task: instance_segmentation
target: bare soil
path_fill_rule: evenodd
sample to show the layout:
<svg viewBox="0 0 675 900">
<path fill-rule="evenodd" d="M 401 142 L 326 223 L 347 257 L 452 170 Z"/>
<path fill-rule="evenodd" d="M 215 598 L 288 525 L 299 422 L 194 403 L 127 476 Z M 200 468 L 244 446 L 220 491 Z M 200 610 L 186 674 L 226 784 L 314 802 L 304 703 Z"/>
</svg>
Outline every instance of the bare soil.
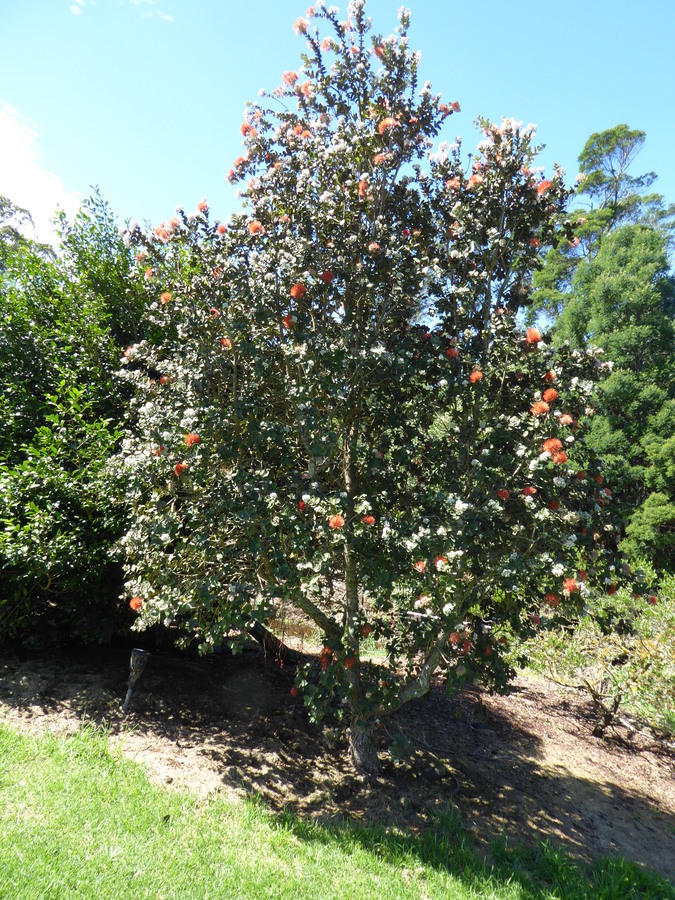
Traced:
<svg viewBox="0 0 675 900">
<path fill-rule="evenodd" d="M 589 702 L 539 678 L 520 676 L 507 696 L 496 696 L 472 688 L 449 700 L 438 684 L 427 698 L 410 704 L 378 732 L 382 769 L 377 779 L 363 780 L 347 759 L 346 742 L 329 728 L 309 724 L 301 701 L 291 698 L 292 673 L 252 646 L 236 657 L 226 653 L 207 658 L 154 653 L 135 690 L 127 716 L 121 711 L 129 672 L 129 651 L 108 649 L 57 655 L 0 655 L 0 718 L 23 730 L 61 733 L 76 730 L 84 721 L 106 726 L 124 753 L 144 764 L 151 779 L 207 796 L 218 791 L 234 799 L 257 793 L 273 811 L 288 809 L 303 817 L 325 822 L 349 819 L 417 829 L 430 825 L 437 810 L 452 807 L 486 852 L 493 837 L 504 834 L 509 841 L 530 844 L 546 838 L 585 861 L 598 854 L 620 854 L 675 880 L 675 751 L 646 736 L 615 729 L 602 740 L 591 735 L 595 720 Z M 402 761 L 392 759 L 387 750 L 395 737 L 399 746 L 406 744 L 405 735 L 413 754 Z"/>
</svg>

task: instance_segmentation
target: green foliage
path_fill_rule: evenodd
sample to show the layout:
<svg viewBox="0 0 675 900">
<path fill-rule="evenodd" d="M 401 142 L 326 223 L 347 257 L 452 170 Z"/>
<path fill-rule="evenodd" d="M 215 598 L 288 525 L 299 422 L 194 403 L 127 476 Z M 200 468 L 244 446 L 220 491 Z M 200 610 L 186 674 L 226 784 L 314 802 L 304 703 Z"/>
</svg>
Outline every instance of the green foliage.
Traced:
<svg viewBox="0 0 675 900">
<path fill-rule="evenodd" d="M 113 501 L 115 477 L 104 468 L 114 450 L 125 400 L 113 378 L 121 350 L 118 342 L 136 335 L 139 304 L 125 281 L 131 261 L 108 207 L 97 195 L 84 206 L 71 225 L 60 219 L 64 237 L 61 257 L 50 258 L 28 241 L 4 244 L 5 262 L 0 281 L 4 314 L 0 326 L 0 498 L 0 636 L 41 635 L 38 639 L 62 640 L 65 635 L 100 639 L 112 627 L 112 601 L 120 581 L 109 552 L 122 527 L 122 511 Z"/>
<path fill-rule="evenodd" d="M 574 626 L 551 617 L 542 620 L 542 631 L 525 646 L 533 666 L 568 685 L 581 688 L 593 699 L 598 717 L 596 733 L 601 734 L 628 714 L 637 728 L 648 726 L 672 739 L 675 735 L 675 575 L 664 576 L 658 581 L 653 569 L 645 567 L 642 590 L 638 593 L 620 590 L 591 598 L 582 619 Z"/>
<path fill-rule="evenodd" d="M 627 171 L 643 147 L 646 134 L 623 124 L 590 136 L 579 157 L 580 172 L 575 196 L 588 204 L 567 212 L 565 239 L 551 242 L 544 264 L 534 275 L 534 301 L 530 311 L 531 318 L 544 311 L 555 318 L 576 299 L 574 290 L 570 293 L 574 274 L 579 266 L 592 260 L 599 251 L 606 236 L 616 229 L 628 224 L 640 224 L 652 229 L 668 241 L 675 227 L 675 204 L 665 208 L 661 194 L 645 194 L 656 178 L 653 172 L 635 176 Z"/>
<path fill-rule="evenodd" d="M 555 327 L 556 341 L 568 340 L 581 348 L 588 339 L 603 348 L 614 369 L 603 381 L 598 410 L 589 430 L 588 443 L 605 462 L 619 507 L 627 522 L 626 537 L 621 549 L 632 559 L 650 557 L 659 568 L 671 566 L 675 547 L 675 467 L 673 463 L 675 424 L 675 370 L 672 351 L 675 346 L 674 287 L 668 272 L 664 237 L 646 226 L 624 226 L 606 237 L 594 260 L 578 268 L 573 281 L 573 292 Z"/>
</svg>

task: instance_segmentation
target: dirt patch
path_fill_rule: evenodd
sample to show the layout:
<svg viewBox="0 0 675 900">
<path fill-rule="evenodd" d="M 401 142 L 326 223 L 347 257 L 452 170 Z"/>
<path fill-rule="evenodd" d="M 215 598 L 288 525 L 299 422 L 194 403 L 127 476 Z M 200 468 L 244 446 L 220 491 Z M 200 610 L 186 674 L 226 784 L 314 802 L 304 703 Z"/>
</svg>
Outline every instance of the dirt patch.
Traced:
<svg viewBox="0 0 675 900">
<path fill-rule="evenodd" d="M 644 736 L 618 731 L 603 740 L 592 737 L 593 713 L 586 700 L 535 677 L 520 677 L 506 697 L 468 689 L 450 701 L 438 685 L 426 699 L 411 704 L 383 727 L 378 737 L 382 754 L 382 773 L 369 783 L 358 776 L 347 759 L 345 742 L 330 729 L 309 725 L 302 704 L 289 695 L 293 676 L 253 647 L 236 657 L 226 653 L 203 659 L 153 653 L 132 699 L 127 717 L 121 711 L 129 670 L 129 651 L 102 650 L 66 656 L 0 657 L 0 717 L 23 730 L 75 731 L 83 721 L 104 724 L 125 753 L 144 763 L 151 779 L 206 795 L 218 791 L 234 798 L 257 792 L 273 810 L 290 809 L 305 817 L 323 821 L 354 819 L 419 829 L 428 825 L 436 811 L 452 806 L 481 845 L 487 847 L 494 836 L 504 834 L 509 841 L 529 843 L 548 838 L 580 858 L 617 853 L 648 866 L 675 881 L 675 753 Z M 405 761 L 395 762 L 386 752 L 393 739 L 413 752 Z"/>
</svg>

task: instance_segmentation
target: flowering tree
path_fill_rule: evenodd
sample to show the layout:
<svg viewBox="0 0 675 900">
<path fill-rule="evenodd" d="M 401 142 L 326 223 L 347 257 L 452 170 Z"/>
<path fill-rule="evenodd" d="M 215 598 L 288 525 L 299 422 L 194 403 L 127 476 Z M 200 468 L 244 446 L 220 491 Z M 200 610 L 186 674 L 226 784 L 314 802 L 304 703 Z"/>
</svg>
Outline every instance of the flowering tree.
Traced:
<svg viewBox="0 0 675 900">
<path fill-rule="evenodd" d="M 296 688 L 315 711 L 337 695 L 348 712 L 352 760 L 363 771 L 377 769 L 374 730 L 377 720 L 427 692 L 434 672 L 444 671 L 450 688 L 472 678 L 502 684 L 510 672 L 501 652 L 511 638 L 532 628 L 543 613 L 575 612 L 592 584 L 609 577 L 607 498 L 598 466 L 578 440 L 592 411 L 589 400 L 599 363 L 594 354 L 551 349 L 536 329 L 519 331 L 514 317 L 526 302 L 540 243 L 550 242 L 565 195 L 559 171 L 547 180 L 534 167 L 533 127 L 479 122 L 485 139 L 465 166 L 459 145 L 433 147 L 445 120 L 460 108 L 417 84 L 418 56 L 408 50 L 409 13 L 402 9 L 396 34 L 384 39 L 372 33 L 362 0 L 354 0 L 344 21 L 318 4 L 294 25 L 309 45 L 301 72 L 284 72 L 281 86 L 251 105 L 241 129 L 245 146 L 229 177 L 244 182 L 244 210 L 225 225 L 211 221 L 205 201 L 145 235 L 135 225 L 130 232 L 148 294 L 148 337 L 126 351 L 125 376 L 137 386 L 133 430 L 124 447 L 135 521 L 126 536 L 128 587 L 141 627 L 158 621 L 178 622 L 206 648 L 221 642 L 230 630 L 269 618 L 284 602 L 316 624 L 326 642 L 316 667 L 298 672 Z M 373 636 L 386 647 L 386 664 L 363 659 L 362 642 Z"/>
</svg>

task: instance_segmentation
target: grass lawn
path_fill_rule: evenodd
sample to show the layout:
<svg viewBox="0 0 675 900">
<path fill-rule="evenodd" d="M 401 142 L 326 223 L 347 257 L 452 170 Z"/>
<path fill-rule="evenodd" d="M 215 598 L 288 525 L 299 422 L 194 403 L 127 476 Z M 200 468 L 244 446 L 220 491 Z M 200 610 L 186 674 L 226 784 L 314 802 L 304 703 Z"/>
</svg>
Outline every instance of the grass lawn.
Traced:
<svg viewBox="0 0 675 900">
<path fill-rule="evenodd" d="M 442 816 L 422 836 L 348 825 L 326 827 L 304 823 L 293 816 L 272 816 L 257 801 L 233 804 L 217 796 L 207 801 L 150 785 L 142 768 L 109 749 L 105 735 L 87 727 L 70 737 L 25 736 L 0 724 L 0 898 L 8 898 L 214 898 L 432 898 L 664 898 L 675 897 L 674 887 L 659 877 L 619 858 L 598 860 L 591 870 L 572 861 L 567 855 L 544 844 L 535 849 L 510 848 L 504 840 L 493 847 L 493 866 L 485 866 L 452 815 Z"/>
</svg>

